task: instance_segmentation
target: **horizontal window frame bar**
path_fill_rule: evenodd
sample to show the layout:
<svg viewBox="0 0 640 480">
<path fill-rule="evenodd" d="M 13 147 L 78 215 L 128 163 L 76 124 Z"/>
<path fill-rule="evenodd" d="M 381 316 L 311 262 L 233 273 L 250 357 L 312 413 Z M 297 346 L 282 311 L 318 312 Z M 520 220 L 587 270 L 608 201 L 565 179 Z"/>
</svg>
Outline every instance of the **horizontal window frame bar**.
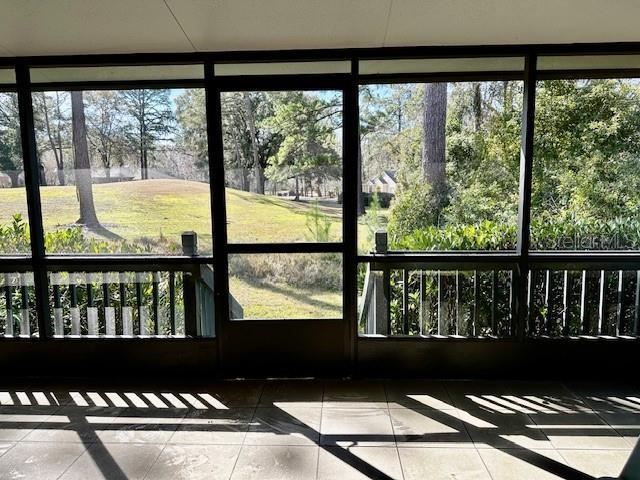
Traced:
<svg viewBox="0 0 640 480">
<path fill-rule="evenodd" d="M 38 56 L 4 57 L 0 59 L 0 67 L 13 67 L 18 59 L 29 67 L 45 67 L 155 65 L 214 63 L 268 63 L 288 61 L 323 61 L 361 59 L 373 60 L 392 59 L 473 57 L 478 58 L 534 54 L 541 55 L 583 55 L 628 54 L 640 53 L 640 42 L 592 42 L 588 43 L 558 44 L 524 44 L 437 46 L 375 47 L 332 49 L 250 50 L 243 51 L 150 53 L 58 55 Z"/>
<path fill-rule="evenodd" d="M 0 256 L 0 273 L 23 273 L 32 271 L 34 267 L 34 261 L 31 256 Z"/>
<path fill-rule="evenodd" d="M 43 267 L 49 271 L 58 272 L 64 271 L 73 272 L 95 272 L 118 271 L 188 271 L 199 265 L 213 264 L 213 256 L 133 256 L 107 255 L 103 256 L 73 255 L 66 256 L 61 255 L 43 257 Z"/>
<path fill-rule="evenodd" d="M 457 83 L 477 81 L 524 81 L 524 71 L 520 72 L 508 71 L 501 71 L 481 72 L 471 71 L 469 72 L 437 72 L 397 73 L 373 74 L 359 75 L 358 80 L 360 85 L 398 84 L 405 83 Z"/>
<path fill-rule="evenodd" d="M 279 254 L 312 253 L 340 253 L 344 255 L 345 247 L 343 242 L 301 242 L 297 243 L 229 243 L 227 246 L 227 251 L 229 255 L 238 254 Z"/>
<path fill-rule="evenodd" d="M 359 333 L 357 337 L 357 341 L 372 342 L 391 342 L 395 341 L 406 342 L 435 342 L 454 343 L 458 342 L 471 343 L 507 343 L 516 345 L 520 347 L 524 344 L 543 343 L 609 343 L 630 342 L 635 343 L 640 342 L 640 336 L 605 336 L 607 335 L 593 336 L 584 335 L 578 336 L 560 336 L 556 337 L 544 336 L 526 336 L 521 340 L 514 336 L 500 336 L 496 337 L 488 336 L 475 337 L 455 336 L 448 336 L 406 335 L 397 335 L 365 334 Z"/>
<path fill-rule="evenodd" d="M 52 82 L 46 82 L 30 83 L 31 90 L 35 92 L 60 91 L 82 91 L 105 90 L 121 90 L 144 89 L 161 89 L 174 88 L 178 89 L 201 88 L 205 88 L 205 80 L 164 80 L 128 80 L 106 81 L 84 81 Z"/>
<path fill-rule="evenodd" d="M 286 322 L 298 323 L 303 322 L 342 322 L 344 318 L 342 317 L 323 317 L 293 318 L 289 317 L 285 318 L 262 318 L 248 317 L 240 319 L 231 317 L 230 319 L 231 323 L 235 324 L 248 325 L 252 323 L 256 324 L 273 323 L 277 323 L 281 325 Z"/>
</svg>

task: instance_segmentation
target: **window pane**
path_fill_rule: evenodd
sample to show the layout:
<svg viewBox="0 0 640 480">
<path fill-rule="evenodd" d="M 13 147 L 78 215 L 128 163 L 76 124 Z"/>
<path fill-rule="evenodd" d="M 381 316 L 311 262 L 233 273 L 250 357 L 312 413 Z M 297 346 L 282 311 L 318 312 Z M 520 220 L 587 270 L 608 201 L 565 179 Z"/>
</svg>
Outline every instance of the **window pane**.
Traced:
<svg viewBox="0 0 640 480">
<path fill-rule="evenodd" d="M 181 80 L 204 79 L 204 67 L 200 64 L 192 65 L 168 65 L 89 67 L 71 67 L 37 68 L 31 68 L 31 82 L 36 83 L 59 82 L 94 81 L 145 80 Z"/>
<path fill-rule="evenodd" d="M 0 84 L 14 84 L 15 82 L 15 69 L 11 68 L 0 68 Z"/>
<path fill-rule="evenodd" d="M 342 237 L 342 95 L 337 92 L 232 92 L 222 94 L 228 239 L 230 243 L 263 242 L 317 242 L 340 241 Z"/>
<path fill-rule="evenodd" d="M 510 250 L 515 248 L 518 199 L 522 96 L 522 83 L 513 81 L 483 82 L 375 85 L 363 86 L 360 91 L 361 187 L 358 234 L 359 252 L 368 254 L 373 248 L 374 233 L 379 230 L 388 231 L 390 250 Z"/>
<path fill-rule="evenodd" d="M 13 93 L 0 93 L 0 254 L 30 254 L 30 246 L 28 224 L 28 215 L 24 177 L 17 95 Z"/>
<path fill-rule="evenodd" d="M 352 64 L 348 61 L 321 61 L 319 62 L 271 62 L 228 64 L 216 64 L 214 67 L 216 76 L 245 75 L 275 75 L 325 74 L 350 73 Z"/>
<path fill-rule="evenodd" d="M 588 69 L 631 69 L 640 67 L 640 55 L 618 54 L 620 55 L 596 55 L 574 56 L 539 56 L 537 64 L 539 70 L 565 70 Z"/>
<path fill-rule="evenodd" d="M 537 82 L 537 91 L 531 233 L 531 248 L 541 250 L 637 250 L 640 246 L 640 165 L 638 160 L 640 153 L 640 82 L 636 79 L 585 79 L 581 80 L 554 80 Z"/>
<path fill-rule="evenodd" d="M 230 308 L 232 319 L 301 319 L 340 318 L 342 314 L 342 255 L 333 253 L 311 254 L 254 254 L 230 255 L 229 260 Z"/>
<path fill-rule="evenodd" d="M 134 253 L 181 254 L 181 233 L 194 230 L 199 236 L 199 253 L 211 254 L 211 218 L 204 89 L 138 89 L 133 90 L 69 92 L 37 92 L 33 95 L 38 151 L 43 167 L 46 184 L 41 189 L 47 252 L 52 253 Z"/>
<path fill-rule="evenodd" d="M 447 58 L 413 59 L 373 60 L 364 60 L 359 62 L 359 74 L 419 73 L 467 72 L 508 71 L 523 71 L 524 67 L 524 58 L 520 57 L 499 57 L 497 58 Z"/>
</svg>

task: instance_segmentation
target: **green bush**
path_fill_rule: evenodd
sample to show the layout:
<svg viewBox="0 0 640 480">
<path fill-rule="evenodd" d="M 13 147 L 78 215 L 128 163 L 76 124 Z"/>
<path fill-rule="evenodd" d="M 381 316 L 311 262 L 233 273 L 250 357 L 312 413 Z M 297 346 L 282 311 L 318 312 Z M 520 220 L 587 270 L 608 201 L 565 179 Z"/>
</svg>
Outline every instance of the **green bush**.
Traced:
<svg viewBox="0 0 640 480">
<path fill-rule="evenodd" d="M 46 232 L 44 238 L 46 252 L 66 253 L 148 253 L 152 251 L 151 247 L 154 243 L 149 240 L 143 239 L 139 242 L 130 242 L 123 240 L 108 241 L 87 235 L 80 225 Z M 10 223 L 0 226 L 0 253 L 30 253 L 30 234 L 28 224 L 20 214 L 15 214 Z M 156 244 L 162 243 L 163 249 L 168 252 L 174 250 L 175 246 L 160 239 Z"/>
<path fill-rule="evenodd" d="M 619 250 L 640 249 L 640 220 L 635 218 L 618 218 L 612 221 L 590 220 L 571 218 L 555 218 L 544 215 L 531 220 L 531 250 Z M 517 234 L 517 225 L 484 221 L 474 225 L 449 225 L 442 227 L 431 225 L 418 229 L 402 237 L 392 236 L 390 248 L 394 250 L 432 251 L 437 250 L 512 250 L 516 248 Z"/>
<path fill-rule="evenodd" d="M 236 276 L 251 282 L 259 281 L 269 284 L 285 284 L 309 288 L 323 287 L 333 290 L 342 290 L 342 271 L 339 254 L 323 253 L 325 254 L 298 254 L 246 255 L 233 255 L 229 257 L 229 268 L 230 276 Z"/>
<path fill-rule="evenodd" d="M 406 188 L 398 195 L 394 199 L 391 205 L 389 221 L 389 233 L 392 238 L 403 238 L 412 232 L 426 228 L 438 224 L 437 211 L 437 202 L 430 192 L 430 187 L 425 183 L 416 183 Z"/>
</svg>

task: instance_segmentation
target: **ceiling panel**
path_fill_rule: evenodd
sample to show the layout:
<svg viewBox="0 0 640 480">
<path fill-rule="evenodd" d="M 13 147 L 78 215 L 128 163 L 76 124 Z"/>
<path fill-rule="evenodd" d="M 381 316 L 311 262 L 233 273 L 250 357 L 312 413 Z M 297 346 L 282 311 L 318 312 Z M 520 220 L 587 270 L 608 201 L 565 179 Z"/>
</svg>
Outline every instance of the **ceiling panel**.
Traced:
<svg viewBox="0 0 640 480">
<path fill-rule="evenodd" d="M 275 49 L 317 48 L 379 46 L 383 43 L 390 0 L 191 0 L 168 0 L 169 5 L 198 50 Z"/>
<path fill-rule="evenodd" d="M 0 19 L 0 45 L 15 55 L 152 52 L 173 51 L 190 51 L 192 47 L 162 0 L 20 0 L 11 2 L 13 7 L 3 9 Z"/>
<path fill-rule="evenodd" d="M 636 0 L 619 0 L 607 2 L 600 0 L 449 0 L 394 0 L 389 17 L 389 23 L 385 46 L 501 44 L 612 42 L 640 40 L 638 21 L 640 17 L 640 2 Z"/>
<path fill-rule="evenodd" d="M 433 45 L 602 42 L 640 41 L 640 30 L 637 25 L 640 14 L 640 0 L 618 0 L 610 2 L 599 0 L 271 0 L 165 0 L 98 0 L 5 0 L 0 22 L 0 55 L 27 55 L 109 53 L 283 49 Z"/>
</svg>

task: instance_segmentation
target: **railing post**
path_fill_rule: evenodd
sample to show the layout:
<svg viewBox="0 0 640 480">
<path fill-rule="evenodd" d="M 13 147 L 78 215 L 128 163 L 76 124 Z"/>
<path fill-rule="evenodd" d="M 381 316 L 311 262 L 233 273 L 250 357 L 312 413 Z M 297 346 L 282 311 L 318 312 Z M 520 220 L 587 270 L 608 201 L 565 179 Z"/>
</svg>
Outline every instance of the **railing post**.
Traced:
<svg viewBox="0 0 640 480">
<path fill-rule="evenodd" d="M 198 312 L 196 288 L 197 286 L 197 277 L 199 273 L 199 268 L 191 268 L 183 273 L 183 292 L 185 315 L 185 336 L 198 336 Z M 187 256 L 197 256 L 197 236 L 196 232 L 182 232 L 182 246 L 183 254 Z"/>
<path fill-rule="evenodd" d="M 390 270 L 386 265 L 382 267 L 381 278 L 379 273 L 374 276 L 374 294 L 373 303 L 376 314 L 376 333 L 390 335 L 392 334 L 391 327 L 390 302 L 390 283 L 391 281 Z M 374 237 L 374 253 L 385 255 L 388 251 L 388 236 L 386 231 L 380 230 L 375 232 Z"/>
</svg>

